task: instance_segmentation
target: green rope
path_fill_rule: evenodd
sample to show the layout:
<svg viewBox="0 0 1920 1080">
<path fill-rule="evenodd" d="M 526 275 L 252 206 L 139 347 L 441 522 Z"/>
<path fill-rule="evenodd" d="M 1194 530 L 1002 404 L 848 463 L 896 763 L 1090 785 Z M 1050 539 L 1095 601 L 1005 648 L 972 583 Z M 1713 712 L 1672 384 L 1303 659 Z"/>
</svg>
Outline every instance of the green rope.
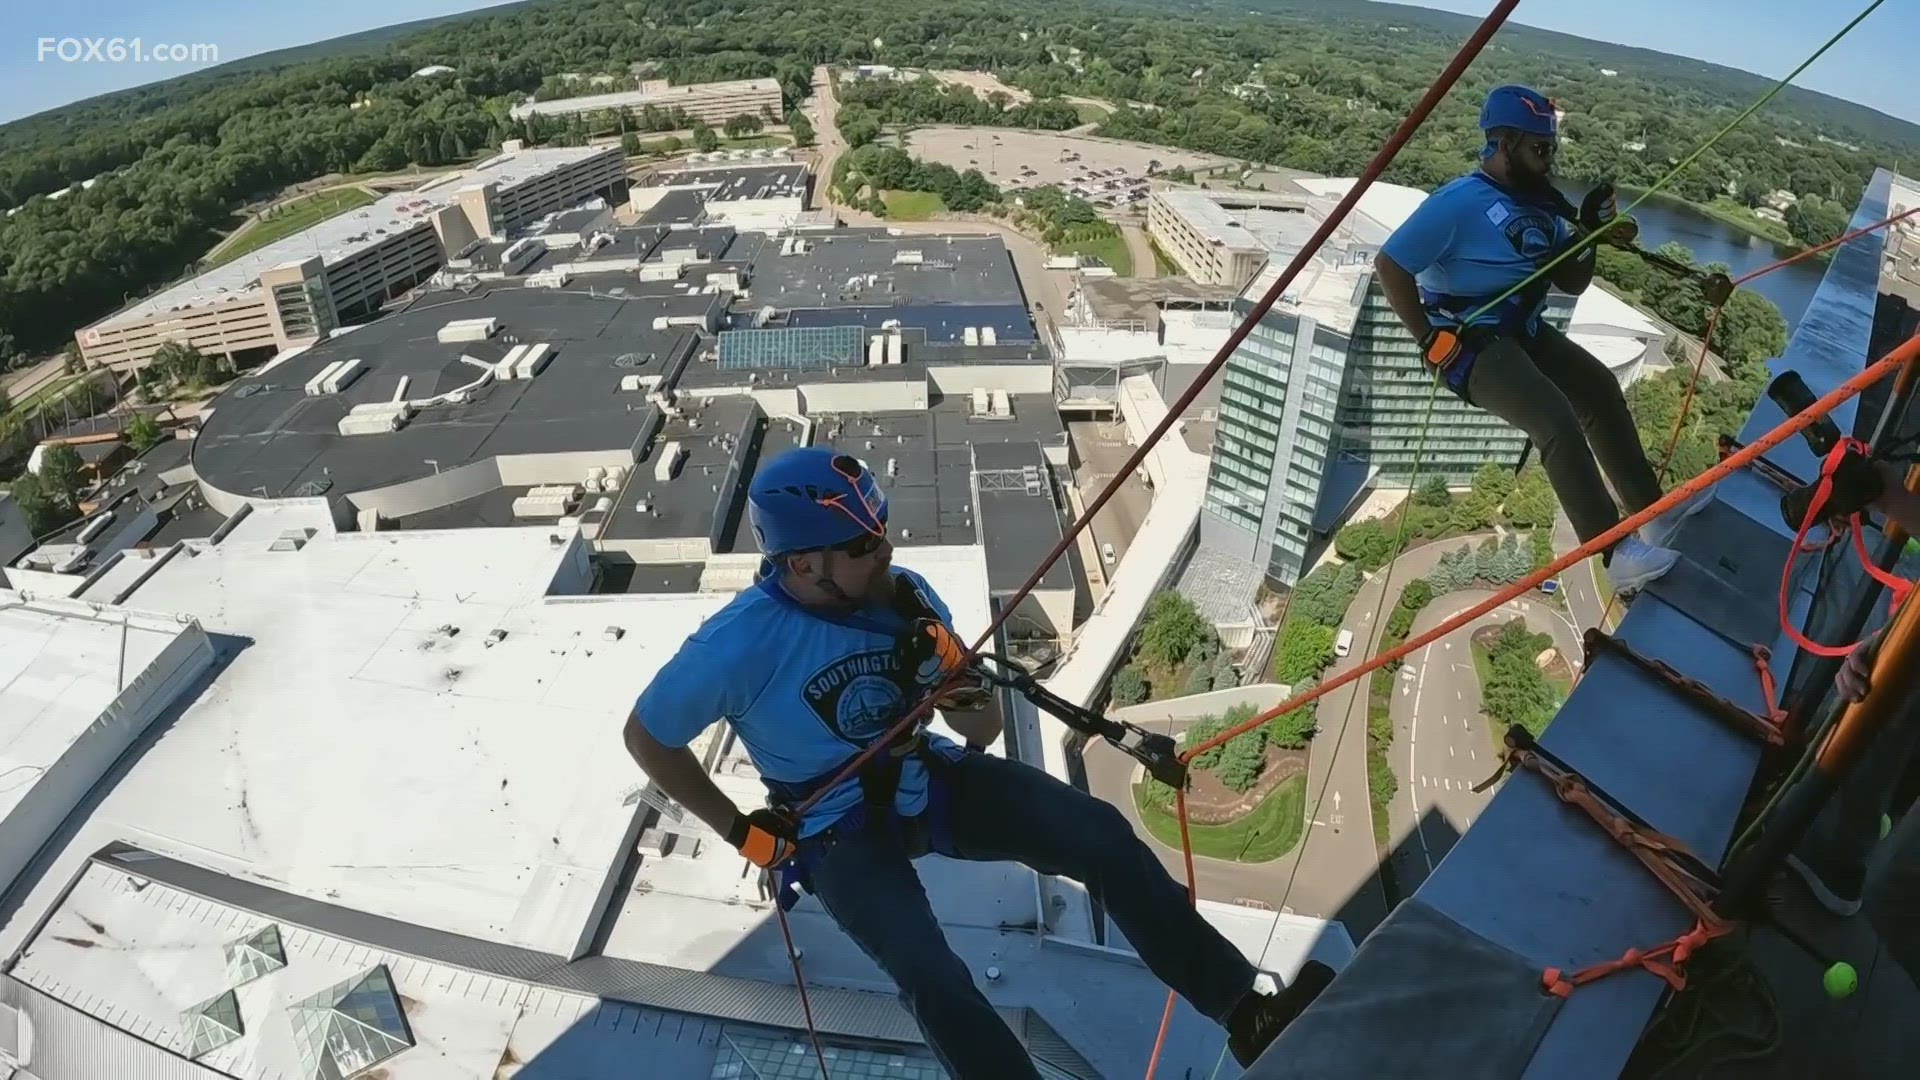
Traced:
<svg viewBox="0 0 1920 1080">
<path fill-rule="evenodd" d="M 1461 325 L 1466 326 L 1540 278 L 1584 248 L 1597 243 L 1600 237 L 1642 204 L 1664 189 L 1682 172 L 1735 128 L 1767 104 L 1882 4 L 1884 0 L 1873 1 L 1796 68 L 1691 153 L 1634 200 L 1611 221 L 1583 237 L 1545 265 L 1463 319 Z"/>
<path fill-rule="evenodd" d="M 1688 960 L 1688 989 L 1674 994 L 1644 1034 L 1621 1074 L 1627 1080 L 1698 1080 L 1715 1077 L 1746 1079 L 1774 1075 L 1784 1035 L 1779 1006 L 1770 982 L 1752 961 L 1750 943 L 1744 938 L 1739 942 L 1732 938 L 1717 939 Z"/>
</svg>

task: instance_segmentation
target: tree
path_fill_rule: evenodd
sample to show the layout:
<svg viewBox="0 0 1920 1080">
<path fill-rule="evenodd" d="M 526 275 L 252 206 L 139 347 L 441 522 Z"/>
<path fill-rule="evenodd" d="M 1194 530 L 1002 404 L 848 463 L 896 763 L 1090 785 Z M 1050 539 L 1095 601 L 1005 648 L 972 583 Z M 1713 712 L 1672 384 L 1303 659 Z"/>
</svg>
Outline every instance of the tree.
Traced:
<svg viewBox="0 0 1920 1080">
<path fill-rule="evenodd" d="M 1488 650 L 1490 665 L 1483 692 L 1487 712 L 1504 725 L 1519 724 L 1537 735 L 1546 727 L 1559 703 L 1553 689 L 1535 662 L 1536 656 L 1553 645 L 1550 635 L 1530 633 L 1523 619 L 1515 619 L 1501 627 Z"/>
<path fill-rule="evenodd" d="M 727 136 L 731 138 L 739 138 L 756 134 L 763 130 L 764 124 L 760 117 L 749 114 L 739 114 L 725 121 L 724 129 Z"/>
<path fill-rule="evenodd" d="M 1507 517 L 1510 523 L 1521 529 L 1551 528 L 1558 506 L 1557 499 L 1544 470 L 1535 465 L 1530 465 L 1521 472 L 1514 491 L 1506 501 Z"/>
<path fill-rule="evenodd" d="M 29 532 L 38 537 L 58 529 L 77 516 L 73 506 L 54 497 L 48 490 L 41 478 L 32 473 L 24 473 L 12 482 L 10 494 L 25 515 Z"/>
<path fill-rule="evenodd" d="M 629 130 L 622 135 L 620 144 L 624 155 L 631 156 L 636 156 L 641 153 L 641 143 L 638 133 Z"/>
<path fill-rule="evenodd" d="M 692 143 L 695 149 L 700 152 L 711 152 L 717 149 L 720 143 L 719 137 L 711 128 L 704 124 L 700 124 L 693 129 L 692 136 Z"/>
<path fill-rule="evenodd" d="M 1385 565 L 1390 556 L 1394 538 L 1383 522 L 1376 518 L 1350 524 L 1339 530 L 1335 538 L 1335 550 L 1341 557 L 1357 564 L 1367 570 L 1373 570 Z"/>
<path fill-rule="evenodd" d="M 1361 568 L 1355 563 L 1325 565 L 1312 572 L 1295 587 L 1289 601 L 1288 618 L 1303 620 L 1324 626 L 1337 626 L 1343 619 L 1361 581 Z"/>
<path fill-rule="evenodd" d="M 1212 690 L 1213 672 L 1210 664 L 1196 664 L 1191 668 L 1183 688 L 1184 695 L 1193 695 L 1206 693 Z"/>
<path fill-rule="evenodd" d="M 1263 727 L 1267 743 L 1281 748 L 1298 750 L 1305 748 L 1317 731 L 1317 717 L 1315 707 L 1311 703 L 1273 718 Z M 1305 687 L 1294 687 L 1295 694 L 1299 693 Z"/>
<path fill-rule="evenodd" d="M 1534 531 L 1529 538 L 1529 548 L 1531 556 L 1531 571 L 1539 571 L 1551 565 L 1555 558 L 1549 529 L 1541 528 Z"/>
<path fill-rule="evenodd" d="M 1122 707 L 1144 702 L 1148 695 L 1148 688 L 1144 673 L 1135 663 L 1122 666 L 1115 674 L 1110 687 L 1110 698 L 1115 706 Z"/>
<path fill-rule="evenodd" d="M 37 473 L 42 490 L 57 507 L 70 511 L 77 507 L 79 494 L 84 484 L 82 473 L 83 464 L 76 450 L 68 444 L 57 444 L 47 448 Z"/>
<path fill-rule="evenodd" d="M 1235 688 L 1240 684 L 1240 677 L 1229 656 L 1223 652 L 1214 658 L 1212 669 L 1211 689 L 1216 691 Z"/>
<path fill-rule="evenodd" d="M 1431 476 L 1424 480 L 1412 496 L 1413 503 L 1418 506 L 1443 507 L 1450 505 L 1451 496 L 1443 477 Z"/>
<path fill-rule="evenodd" d="M 1803 244 L 1814 246 L 1835 238 L 1845 232 L 1851 218 L 1844 206 L 1810 193 L 1789 208 L 1784 214 L 1788 231 Z"/>
<path fill-rule="evenodd" d="M 144 412 L 135 414 L 125 427 L 123 433 L 129 445 L 136 455 L 144 453 L 162 439 L 163 434 L 159 426 L 152 416 Z"/>
<path fill-rule="evenodd" d="M 1494 462 L 1486 462 L 1476 470 L 1471 482 L 1472 494 L 1486 499 L 1496 506 L 1503 502 L 1512 492 L 1516 483 L 1513 471 Z"/>
<path fill-rule="evenodd" d="M 816 138 L 816 133 L 811 123 L 803 112 L 797 109 L 788 114 L 787 123 L 794 140 L 796 146 L 803 147 L 812 146 Z"/>
<path fill-rule="evenodd" d="M 1333 659 L 1333 648 L 1337 633 L 1335 629 L 1297 618 L 1289 618 L 1282 628 L 1275 658 L 1274 679 L 1291 687 L 1317 677 Z"/>
<path fill-rule="evenodd" d="M 1182 663 L 1193 649 L 1204 640 L 1215 636 L 1214 630 L 1189 599 L 1175 591 L 1168 590 L 1157 594 L 1149 603 L 1140 631 L 1139 650 L 1144 658 L 1170 668 Z"/>
</svg>

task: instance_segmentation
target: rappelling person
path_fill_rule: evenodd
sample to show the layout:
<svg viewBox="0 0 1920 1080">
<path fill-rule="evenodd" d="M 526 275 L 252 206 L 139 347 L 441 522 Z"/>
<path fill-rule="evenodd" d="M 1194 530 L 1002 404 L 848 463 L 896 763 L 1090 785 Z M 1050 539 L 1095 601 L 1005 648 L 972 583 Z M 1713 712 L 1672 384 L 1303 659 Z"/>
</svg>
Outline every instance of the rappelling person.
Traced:
<svg viewBox="0 0 1920 1080">
<path fill-rule="evenodd" d="M 1419 343 L 1424 360 L 1451 391 L 1522 430 L 1538 449 L 1549 480 L 1582 543 L 1616 526 L 1622 517 L 1601 476 L 1601 466 L 1628 509 L 1637 512 L 1663 496 L 1617 382 L 1606 366 L 1540 317 L 1549 287 L 1578 295 L 1592 283 L 1595 247 L 1588 243 L 1540 278 L 1499 299 L 1588 234 L 1602 229 L 1618 215 L 1612 185 L 1595 186 L 1576 211 L 1550 183 L 1559 140 L 1556 107 L 1547 97 L 1527 87 L 1506 85 L 1489 92 L 1479 120 L 1485 138 L 1480 168 L 1435 190 L 1391 236 L 1374 262 L 1379 283 L 1396 314 Z M 1615 589 L 1632 592 L 1667 572 L 1679 557 L 1666 543 L 1683 519 L 1710 501 L 1704 492 L 1617 543 L 1601 555 Z M 1631 222 L 1620 222 L 1602 237 L 1628 243 L 1633 235 Z"/>
<path fill-rule="evenodd" d="M 748 511 L 763 559 L 757 582 L 704 622 L 644 690 L 625 726 L 626 747 L 653 781 L 758 866 L 778 874 L 782 902 L 801 884 L 899 988 L 899 997 L 947 1073 L 961 1080 L 1039 1078 L 1027 1052 L 975 983 L 974 973 L 948 946 L 912 862 L 929 851 L 966 861 L 1013 861 L 1085 884 L 1155 975 L 1225 1029 L 1236 1060 L 1249 1064 L 1334 976 L 1327 966 L 1310 960 L 1289 988 L 1271 996 L 1254 990 L 1256 968 L 1189 904 L 1186 893 L 1114 807 L 1036 768 L 977 751 L 997 738 L 1001 726 L 982 684 L 971 682 L 965 649 L 952 632 L 950 611 L 922 576 L 891 565 L 887 498 L 859 460 L 824 448 L 802 448 L 767 461 L 749 485 Z M 687 744 L 722 718 L 731 724 L 769 790 L 768 806 L 743 814 L 715 784 Z M 923 729 L 892 741 L 852 778 L 838 780 L 843 769 L 937 689 L 949 723 L 968 740 L 968 748 Z"/>
</svg>

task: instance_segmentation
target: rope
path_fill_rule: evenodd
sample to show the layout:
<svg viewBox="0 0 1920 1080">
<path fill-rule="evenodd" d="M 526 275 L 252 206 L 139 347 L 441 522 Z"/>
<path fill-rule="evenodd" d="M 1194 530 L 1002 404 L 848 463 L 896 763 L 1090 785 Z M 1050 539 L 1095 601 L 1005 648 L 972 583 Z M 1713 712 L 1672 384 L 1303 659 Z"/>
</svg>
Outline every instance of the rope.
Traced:
<svg viewBox="0 0 1920 1080">
<path fill-rule="evenodd" d="M 1731 292 L 1727 299 L 1713 308 L 1701 342 L 1700 353 L 1695 363 L 1656 475 L 1658 480 L 1664 484 L 1693 403 L 1711 347 L 1715 330 L 1722 313 L 1732 300 Z M 1920 213 L 1920 205 L 1916 207 L 1849 231 L 1837 237 L 1760 267 L 1733 280 L 1732 285 L 1736 290 L 1759 278 Z M 1600 627 L 1605 630 L 1618 596 L 1610 593 L 1600 620 Z"/>
<path fill-rule="evenodd" d="M 1560 264 L 1592 244 L 1640 205 L 1667 187 L 1676 177 L 1739 125 L 1767 104 L 1882 4 L 1885 0 L 1872 0 L 1869 4 L 1797 67 L 1676 165 L 1605 225 L 1581 238 L 1546 264 L 1462 320 L 1462 325 L 1466 325 L 1549 273 Z"/>
<path fill-rule="evenodd" d="M 1224 731 L 1200 745 L 1182 750 L 1181 758 L 1186 761 L 1248 731 L 1281 714 L 1292 711 L 1428 645 L 1532 589 L 1571 566 L 1607 548 L 1656 517 L 1745 467 L 1773 448 L 1798 435 L 1839 406 L 1905 365 L 1920 359 L 1920 334 L 1916 334 L 1824 395 L 1798 415 L 1793 416 L 1707 470 L 1605 532 L 1432 628 L 1340 675 Z"/>
<path fill-rule="evenodd" d="M 776 899 L 775 908 L 790 962 L 792 966 L 807 1030 L 823 1080 L 832 1080 L 831 1072 L 824 1054 L 812 1013 L 809 997 L 801 970 L 799 954 L 795 946 L 785 909 Z"/>
</svg>

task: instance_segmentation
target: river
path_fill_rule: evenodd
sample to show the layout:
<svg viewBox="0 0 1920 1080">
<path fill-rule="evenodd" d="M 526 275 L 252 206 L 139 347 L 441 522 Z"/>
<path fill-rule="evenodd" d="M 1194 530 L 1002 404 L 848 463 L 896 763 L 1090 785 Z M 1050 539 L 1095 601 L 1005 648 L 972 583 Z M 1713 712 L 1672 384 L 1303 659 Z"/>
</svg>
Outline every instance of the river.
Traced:
<svg viewBox="0 0 1920 1080">
<path fill-rule="evenodd" d="M 1640 243 L 1649 250 L 1674 240 L 1691 249 L 1696 263 L 1722 262 L 1730 267 L 1735 277 L 1787 256 L 1794 252 L 1693 209 L 1685 203 L 1656 196 L 1637 207 L 1633 214 L 1640 226 Z M 1760 277 L 1746 286 L 1777 304 L 1790 332 L 1794 329 L 1823 277 L 1828 263 L 1818 259 L 1810 259 Z M 1584 194 L 1585 188 L 1568 183 L 1562 188 L 1577 205 Z M 1622 207 L 1631 199 L 1622 192 Z"/>
</svg>

